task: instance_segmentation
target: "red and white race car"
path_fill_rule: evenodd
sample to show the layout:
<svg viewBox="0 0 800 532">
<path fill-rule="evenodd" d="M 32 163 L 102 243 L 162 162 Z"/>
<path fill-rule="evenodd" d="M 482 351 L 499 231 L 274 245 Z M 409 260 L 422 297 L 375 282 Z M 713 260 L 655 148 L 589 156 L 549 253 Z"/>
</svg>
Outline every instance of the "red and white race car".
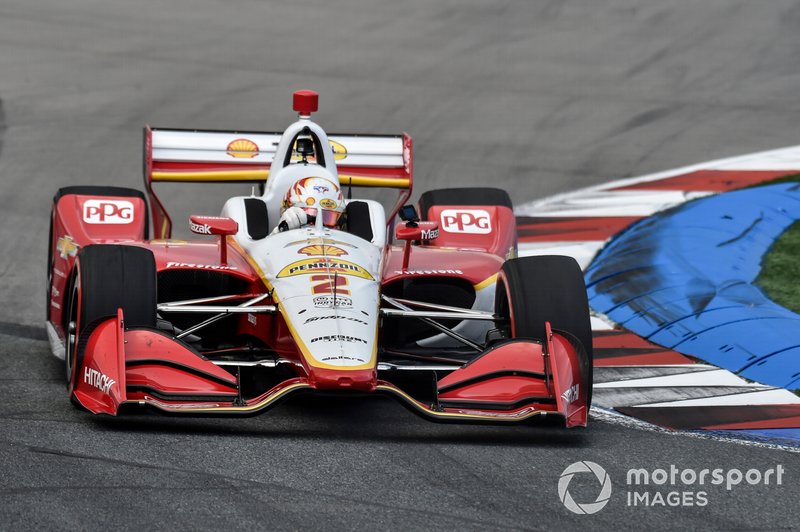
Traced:
<svg viewBox="0 0 800 532">
<path fill-rule="evenodd" d="M 407 204 L 412 188 L 412 144 L 410 136 L 329 135 L 309 117 L 317 108 L 317 93 L 299 90 L 293 97 L 299 119 L 281 134 L 145 129 L 145 194 L 133 189 L 95 186 L 66 187 L 57 192 L 52 206 L 48 266 L 47 329 L 53 353 L 65 361 L 69 398 L 91 412 L 117 415 L 122 407 L 143 406 L 180 414 L 255 414 L 297 393 L 389 395 L 429 421 L 519 423 L 553 416 L 569 427 L 586 425 L 591 398 L 592 345 L 586 292 L 580 268 L 572 258 L 559 256 L 516 258 L 517 234 L 509 194 L 493 188 L 433 190 L 420 196 L 419 211 Z M 278 228 L 287 192 L 299 179 L 319 175 L 347 191 L 361 186 L 400 190 L 389 214 L 377 200 L 347 199 L 340 220 L 330 228 L 319 215 L 297 229 Z M 193 241 L 171 240 L 171 219 L 153 190 L 155 182 L 249 182 L 258 186 L 251 195 L 228 198 L 219 216 L 190 216 L 190 231 L 205 236 Z"/>
</svg>

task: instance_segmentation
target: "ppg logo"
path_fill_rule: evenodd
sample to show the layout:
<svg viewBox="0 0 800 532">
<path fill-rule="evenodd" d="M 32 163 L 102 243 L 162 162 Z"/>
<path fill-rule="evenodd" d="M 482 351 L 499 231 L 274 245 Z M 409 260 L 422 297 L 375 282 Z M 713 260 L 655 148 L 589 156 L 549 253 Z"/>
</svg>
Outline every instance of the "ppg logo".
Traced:
<svg viewBox="0 0 800 532">
<path fill-rule="evenodd" d="M 134 206 L 130 201 L 122 200 L 104 200 L 92 199 L 85 202 L 83 206 L 83 221 L 90 224 L 129 224 L 133 222 L 134 218 Z"/>
<path fill-rule="evenodd" d="M 490 215 L 487 211 L 479 209 L 446 209 L 441 212 L 441 227 L 445 232 L 456 233 L 487 234 L 491 233 L 492 229 Z"/>
</svg>

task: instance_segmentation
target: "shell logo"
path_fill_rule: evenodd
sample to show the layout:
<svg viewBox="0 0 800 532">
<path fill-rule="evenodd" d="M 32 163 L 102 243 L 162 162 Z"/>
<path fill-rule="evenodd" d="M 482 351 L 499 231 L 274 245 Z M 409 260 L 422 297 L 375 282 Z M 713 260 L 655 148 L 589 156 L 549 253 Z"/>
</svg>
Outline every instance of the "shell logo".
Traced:
<svg viewBox="0 0 800 532">
<path fill-rule="evenodd" d="M 306 246 L 298 250 L 298 254 L 314 255 L 319 256 L 323 255 L 326 256 L 340 256 L 349 254 L 346 251 L 338 247 L 329 245 L 309 245 L 311 246 Z"/>
<path fill-rule="evenodd" d="M 241 139 L 236 139 L 230 142 L 227 147 L 227 154 L 232 157 L 237 158 L 252 158 L 259 155 L 259 149 L 256 143 L 248 139 L 240 138 Z"/>
<path fill-rule="evenodd" d="M 334 154 L 334 160 L 341 160 L 347 157 L 347 150 L 344 145 L 338 142 L 329 139 L 329 143 L 331 147 Z"/>
</svg>

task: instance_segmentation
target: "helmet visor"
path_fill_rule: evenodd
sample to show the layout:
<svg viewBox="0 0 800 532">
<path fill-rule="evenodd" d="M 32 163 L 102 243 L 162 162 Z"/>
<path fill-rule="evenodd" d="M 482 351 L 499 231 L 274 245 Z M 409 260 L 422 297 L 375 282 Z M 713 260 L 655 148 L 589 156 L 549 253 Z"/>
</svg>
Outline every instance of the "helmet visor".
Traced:
<svg viewBox="0 0 800 532">
<path fill-rule="evenodd" d="M 332 210 L 320 209 L 323 217 L 323 225 L 329 227 L 335 227 L 339 220 L 341 213 Z M 302 209 L 307 213 L 309 223 L 314 223 L 320 210 L 316 208 L 307 207 Z"/>
</svg>

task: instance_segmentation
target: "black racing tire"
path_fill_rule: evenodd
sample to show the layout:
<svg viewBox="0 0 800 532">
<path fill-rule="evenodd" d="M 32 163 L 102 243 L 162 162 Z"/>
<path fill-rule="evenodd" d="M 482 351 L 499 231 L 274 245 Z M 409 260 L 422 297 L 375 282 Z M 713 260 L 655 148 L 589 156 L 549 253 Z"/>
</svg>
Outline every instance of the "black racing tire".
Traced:
<svg viewBox="0 0 800 532">
<path fill-rule="evenodd" d="M 60 199 L 67 195 L 84 195 L 104 197 L 135 197 L 141 199 L 147 203 L 145 195 L 139 190 L 125 187 L 86 185 L 81 186 L 71 186 L 59 188 L 54 196 L 51 209 L 48 242 L 47 277 L 46 318 L 49 322 L 51 312 L 52 284 L 52 271 L 54 264 L 54 248 L 56 244 L 53 232 L 57 205 Z M 149 238 L 149 217 L 145 217 L 145 222 L 144 235 L 145 239 Z"/>
<path fill-rule="evenodd" d="M 430 190 L 422 194 L 419 201 L 420 212 L 419 215 L 422 220 L 428 220 L 428 214 L 431 207 L 436 206 L 446 206 L 450 205 L 467 206 L 473 205 L 477 206 L 484 205 L 513 207 L 510 197 L 506 191 L 501 189 L 488 187 L 477 187 L 475 188 L 451 188 Z"/>
<path fill-rule="evenodd" d="M 587 391 L 587 405 L 591 405 L 593 365 L 592 335 L 587 293 L 582 272 L 578 264 L 572 257 L 551 255 L 510 259 L 503 264 L 502 274 L 498 279 L 495 297 L 495 308 L 498 315 L 506 318 L 501 325 L 509 338 L 530 338 L 545 341 L 545 322 L 549 321 L 552 329 L 567 332 L 566 337 L 575 345 L 581 359 L 581 370 Z"/>
<path fill-rule="evenodd" d="M 51 212 L 50 217 L 48 239 L 47 272 L 47 289 L 45 305 L 46 316 L 46 322 L 50 321 L 51 310 L 52 288 L 53 283 L 52 272 L 54 265 L 54 260 L 53 253 L 55 244 L 53 238 L 54 212 Z"/>
<path fill-rule="evenodd" d="M 81 195 L 119 197 L 137 197 L 145 200 L 144 193 L 136 189 L 125 187 L 108 186 L 86 185 L 79 185 L 59 188 L 54 197 L 53 203 L 56 204 L 61 197 L 72 194 Z"/>
<path fill-rule="evenodd" d="M 73 186 L 63 187 L 58 190 L 54 196 L 51 210 L 48 243 L 47 279 L 46 318 L 49 322 L 51 311 L 52 283 L 52 270 L 54 262 L 54 249 L 55 243 L 53 234 L 55 211 L 59 200 L 63 197 L 70 194 L 79 195 L 87 195 L 105 197 L 134 197 L 141 198 L 146 204 L 146 196 L 140 191 L 135 189 L 124 187 L 106 186 L 84 185 L 86 186 Z M 148 239 L 149 227 L 149 218 L 145 217 L 144 237 Z"/>
<path fill-rule="evenodd" d="M 67 339 L 65 362 L 68 389 L 74 384 L 76 368 L 81 368 L 83 356 L 81 342 L 86 340 L 93 327 L 106 318 L 116 316 L 118 307 L 123 309 L 125 327 L 156 327 L 157 284 L 155 258 L 150 250 L 134 246 L 106 244 L 97 244 L 84 247 L 79 251 L 70 284 L 68 312 L 66 325 Z"/>
</svg>

